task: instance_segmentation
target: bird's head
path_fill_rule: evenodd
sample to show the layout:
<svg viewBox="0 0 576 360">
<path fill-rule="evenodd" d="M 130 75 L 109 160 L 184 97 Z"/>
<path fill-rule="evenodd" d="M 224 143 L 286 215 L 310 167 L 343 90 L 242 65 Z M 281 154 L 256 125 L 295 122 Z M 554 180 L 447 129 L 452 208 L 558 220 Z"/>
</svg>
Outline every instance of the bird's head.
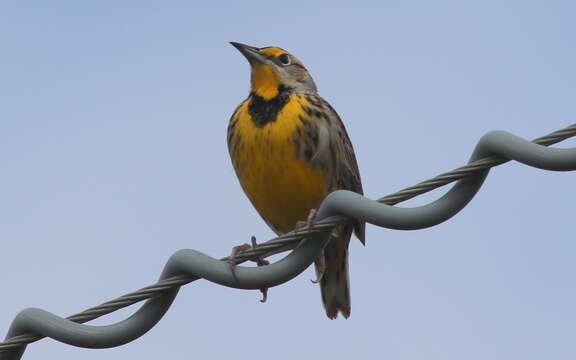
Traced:
<svg viewBox="0 0 576 360">
<path fill-rule="evenodd" d="M 316 92 L 316 86 L 311 76 L 301 62 L 295 57 L 283 49 L 276 47 L 269 47 L 259 48 L 235 42 L 231 42 L 247 59 L 251 66 L 251 91 L 265 99 L 270 99 L 276 97 L 282 90 L 286 90 L 301 93 L 311 93 Z"/>
</svg>

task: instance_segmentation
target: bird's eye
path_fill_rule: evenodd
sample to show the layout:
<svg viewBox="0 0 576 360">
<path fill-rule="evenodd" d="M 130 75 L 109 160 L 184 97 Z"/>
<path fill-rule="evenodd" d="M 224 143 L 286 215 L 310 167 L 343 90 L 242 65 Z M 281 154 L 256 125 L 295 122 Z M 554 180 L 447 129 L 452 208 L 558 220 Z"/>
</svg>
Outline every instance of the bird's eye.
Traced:
<svg viewBox="0 0 576 360">
<path fill-rule="evenodd" d="M 278 57 L 278 58 L 281 64 L 286 65 L 290 65 L 291 61 L 290 57 L 286 54 L 283 54 Z"/>
</svg>

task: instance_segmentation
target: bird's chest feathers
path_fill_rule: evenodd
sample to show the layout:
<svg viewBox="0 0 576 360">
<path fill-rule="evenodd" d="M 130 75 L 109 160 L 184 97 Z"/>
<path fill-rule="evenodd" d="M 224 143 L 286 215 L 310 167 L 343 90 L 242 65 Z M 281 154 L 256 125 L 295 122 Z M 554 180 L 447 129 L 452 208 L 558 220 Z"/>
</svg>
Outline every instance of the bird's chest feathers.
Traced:
<svg viewBox="0 0 576 360">
<path fill-rule="evenodd" d="M 327 183 L 326 174 L 311 164 L 302 153 L 301 148 L 305 142 L 310 124 L 303 123 L 301 116 L 303 112 L 302 105 L 305 100 L 301 96 L 293 94 L 287 96 L 285 103 L 277 112 L 276 117 L 262 125 L 254 121 L 254 112 L 250 112 L 250 101 L 244 105 L 245 109 L 240 108 L 235 130 L 238 141 L 236 154 L 232 154 L 236 171 L 244 190 L 260 214 L 279 232 L 285 232 L 292 229 L 296 221 L 305 219 L 309 209 L 317 207 L 327 194 Z"/>
</svg>

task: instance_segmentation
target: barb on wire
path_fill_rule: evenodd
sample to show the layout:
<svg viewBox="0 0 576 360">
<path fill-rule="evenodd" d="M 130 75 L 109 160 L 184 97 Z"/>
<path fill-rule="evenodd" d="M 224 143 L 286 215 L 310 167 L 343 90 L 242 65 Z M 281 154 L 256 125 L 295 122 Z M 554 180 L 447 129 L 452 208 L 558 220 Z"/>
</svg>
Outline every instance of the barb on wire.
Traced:
<svg viewBox="0 0 576 360">
<path fill-rule="evenodd" d="M 318 211 L 318 221 L 311 227 L 288 233 L 263 243 L 236 256 L 235 261 L 240 263 L 294 249 L 287 257 L 273 264 L 257 268 L 238 266 L 232 275 L 227 264 L 228 257 L 217 260 L 193 250 L 181 250 L 175 253 L 167 263 L 158 282 L 64 319 L 40 309 L 25 309 L 16 317 L 8 333 L 6 341 L 0 343 L 0 359 L 18 359 L 24 353 L 25 345 L 43 338 L 45 334 L 57 340 L 73 345 L 94 348 L 118 346 L 131 341 L 145 333 L 160 320 L 171 304 L 181 286 L 201 278 L 227 286 L 246 289 L 256 289 L 278 285 L 296 276 L 311 264 L 328 240 L 328 234 L 335 225 L 351 221 L 356 218 L 384 227 L 409 230 L 430 227 L 445 221 L 460 211 L 473 197 L 481 186 L 490 168 L 505 163 L 512 159 L 533 167 L 561 171 L 576 170 L 576 149 L 543 148 L 576 135 L 576 123 L 565 128 L 530 142 L 508 133 L 495 131 L 487 134 L 480 140 L 468 164 L 374 201 L 348 191 L 337 191 L 327 197 Z M 144 300 L 149 300 L 129 318 L 104 330 L 97 326 L 79 325 L 86 322 Z M 413 208 L 403 208 L 391 206 L 456 181 L 458 181 L 443 197 L 427 205 Z"/>
</svg>

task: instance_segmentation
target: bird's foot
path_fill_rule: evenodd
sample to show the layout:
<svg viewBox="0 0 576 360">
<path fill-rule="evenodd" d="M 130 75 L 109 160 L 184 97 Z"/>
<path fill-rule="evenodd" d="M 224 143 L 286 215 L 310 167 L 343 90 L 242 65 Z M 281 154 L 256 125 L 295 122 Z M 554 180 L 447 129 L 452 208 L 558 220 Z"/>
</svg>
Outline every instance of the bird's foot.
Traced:
<svg viewBox="0 0 576 360">
<path fill-rule="evenodd" d="M 270 262 L 261 257 L 258 257 L 255 261 L 258 267 L 268 265 L 270 265 Z M 263 296 L 260 302 L 265 303 L 267 299 L 268 292 L 268 288 L 263 288 L 259 289 Z M 252 235 L 251 240 L 251 247 L 255 249 L 258 245 L 256 241 L 256 237 Z"/>
<path fill-rule="evenodd" d="M 315 284 L 319 283 L 322 279 L 324 275 L 326 269 L 326 265 L 324 253 L 323 249 L 319 257 L 315 262 L 315 266 L 316 274 L 317 278 L 314 280 L 310 280 Z"/>
<path fill-rule="evenodd" d="M 245 243 L 240 245 L 233 247 L 231 253 L 228 258 L 228 262 L 230 265 L 232 270 L 234 269 L 233 268 L 236 264 L 236 256 L 240 253 L 251 249 L 252 248 L 250 244 Z"/>
<path fill-rule="evenodd" d="M 306 220 L 304 221 L 297 221 L 295 227 L 295 229 L 303 229 L 311 227 L 313 223 L 315 220 L 317 213 L 317 209 L 310 209 L 309 213 Z"/>
<path fill-rule="evenodd" d="M 228 259 L 228 261 L 231 267 L 231 271 L 234 272 L 234 268 L 236 264 L 236 256 L 240 253 L 244 251 L 256 248 L 258 245 L 256 241 L 256 237 L 252 235 L 251 240 L 251 244 L 247 244 L 247 243 L 236 246 L 232 248 L 232 252 Z M 269 265 L 270 262 L 260 257 L 256 258 L 258 259 L 252 261 L 256 262 L 257 266 L 262 266 Z M 263 296 L 264 297 L 259 301 L 263 303 L 267 301 L 268 288 L 261 288 L 260 290 Z"/>
<path fill-rule="evenodd" d="M 318 258 L 315 262 L 316 275 L 316 279 L 311 281 L 316 284 L 320 282 L 324 274 L 326 266 L 325 263 L 324 251 L 323 250 Z M 301 229 L 305 229 L 311 227 L 316 218 L 317 213 L 317 209 L 310 209 L 309 213 L 305 221 L 297 221 L 295 227 L 296 230 Z"/>
</svg>

